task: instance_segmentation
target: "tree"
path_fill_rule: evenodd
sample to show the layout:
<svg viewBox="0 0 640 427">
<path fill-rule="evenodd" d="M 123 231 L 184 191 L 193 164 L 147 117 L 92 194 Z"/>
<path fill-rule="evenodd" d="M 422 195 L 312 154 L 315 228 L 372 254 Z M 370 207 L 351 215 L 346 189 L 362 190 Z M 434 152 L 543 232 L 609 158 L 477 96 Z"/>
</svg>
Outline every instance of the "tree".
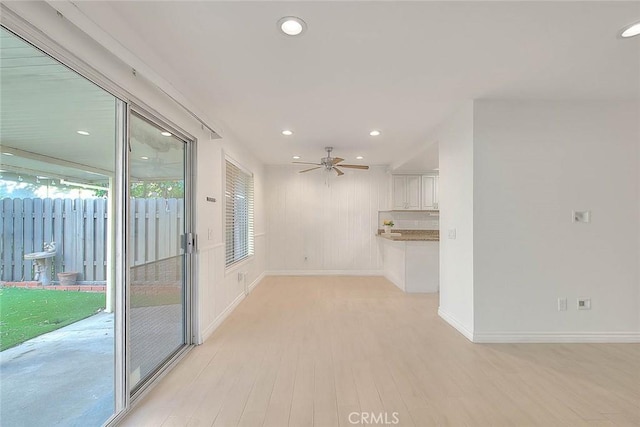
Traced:
<svg viewBox="0 0 640 427">
<path fill-rule="evenodd" d="M 150 182 L 146 181 L 131 183 L 129 195 L 134 198 L 184 198 L 184 181 L 180 180 L 181 181 L 172 181 Z"/>
</svg>

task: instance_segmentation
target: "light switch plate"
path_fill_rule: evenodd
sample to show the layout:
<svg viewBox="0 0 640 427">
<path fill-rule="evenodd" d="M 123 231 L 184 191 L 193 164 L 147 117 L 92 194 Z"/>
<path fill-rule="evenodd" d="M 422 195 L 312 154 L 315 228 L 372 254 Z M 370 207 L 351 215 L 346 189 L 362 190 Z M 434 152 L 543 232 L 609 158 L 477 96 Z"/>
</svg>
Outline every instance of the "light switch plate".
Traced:
<svg viewBox="0 0 640 427">
<path fill-rule="evenodd" d="M 452 240 L 455 240 L 457 236 L 457 232 L 455 228 L 453 229 L 449 229 L 448 232 L 448 238 Z"/>
<path fill-rule="evenodd" d="M 576 223 L 578 222 L 589 223 L 590 221 L 590 217 L 591 211 L 572 211 L 572 222 Z"/>
<path fill-rule="evenodd" d="M 567 311 L 567 298 L 558 298 L 558 311 Z"/>
</svg>

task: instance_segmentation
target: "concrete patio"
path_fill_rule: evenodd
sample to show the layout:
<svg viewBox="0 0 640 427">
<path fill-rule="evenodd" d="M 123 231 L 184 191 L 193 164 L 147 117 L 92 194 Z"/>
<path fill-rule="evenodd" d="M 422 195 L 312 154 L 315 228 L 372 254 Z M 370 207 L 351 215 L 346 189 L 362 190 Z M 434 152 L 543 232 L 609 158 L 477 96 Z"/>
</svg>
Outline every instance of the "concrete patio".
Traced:
<svg viewBox="0 0 640 427">
<path fill-rule="evenodd" d="M 20 345 L 0 352 L 0 425 L 16 427 L 59 426 L 100 426 L 113 414 L 114 396 L 114 315 L 110 313 L 100 313 L 57 330 L 32 339 Z"/>
</svg>

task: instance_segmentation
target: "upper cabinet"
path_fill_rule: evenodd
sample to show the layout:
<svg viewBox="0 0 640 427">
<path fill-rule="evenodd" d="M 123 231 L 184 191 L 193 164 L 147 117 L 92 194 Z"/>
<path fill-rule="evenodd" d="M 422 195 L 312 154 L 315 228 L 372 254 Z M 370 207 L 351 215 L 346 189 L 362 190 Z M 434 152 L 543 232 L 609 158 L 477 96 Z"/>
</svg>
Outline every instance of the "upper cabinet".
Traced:
<svg viewBox="0 0 640 427">
<path fill-rule="evenodd" d="M 436 210 L 438 205 L 438 176 L 416 175 L 392 175 L 392 210 Z"/>
<path fill-rule="evenodd" d="M 421 197 L 420 193 L 421 189 L 421 179 L 420 175 L 393 175 L 393 203 L 392 208 L 395 210 L 421 210 Z"/>
<path fill-rule="evenodd" d="M 421 210 L 438 210 L 438 176 L 431 176 L 423 175 L 421 185 Z"/>
</svg>

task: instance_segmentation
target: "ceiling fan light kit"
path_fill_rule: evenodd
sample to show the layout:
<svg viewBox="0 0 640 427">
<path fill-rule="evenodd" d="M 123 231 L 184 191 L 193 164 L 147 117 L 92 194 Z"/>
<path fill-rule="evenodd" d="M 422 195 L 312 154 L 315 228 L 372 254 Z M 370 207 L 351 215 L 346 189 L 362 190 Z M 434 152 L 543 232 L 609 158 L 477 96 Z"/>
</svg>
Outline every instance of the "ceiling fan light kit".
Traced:
<svg viewBox="0 0 640 427">
<path fill-rule="evenodd" d="M 341 164 L 344 160 L 343 158 L 335 157 L 331 157 L 331 152 L 333 151 L 333 147 L 324 147 L 327 152 L 327 156 L 322 158 L 319 163 L 301 162 L 294 162 L 292 163 L 297 164 L 314 165 L 314 167 L 300 171 L 298 173 L 303 173 L 318 169 L 324 168 L 327 172 L 332 170 L 336 172 L 338 176 L 344 175 L 344 172 L 337 167 L 338 166 L 341 168 L 347 168 L 364 170 L 368 170 L 369 166 L 365 165 L 361 165 Z"/>
</svg>

